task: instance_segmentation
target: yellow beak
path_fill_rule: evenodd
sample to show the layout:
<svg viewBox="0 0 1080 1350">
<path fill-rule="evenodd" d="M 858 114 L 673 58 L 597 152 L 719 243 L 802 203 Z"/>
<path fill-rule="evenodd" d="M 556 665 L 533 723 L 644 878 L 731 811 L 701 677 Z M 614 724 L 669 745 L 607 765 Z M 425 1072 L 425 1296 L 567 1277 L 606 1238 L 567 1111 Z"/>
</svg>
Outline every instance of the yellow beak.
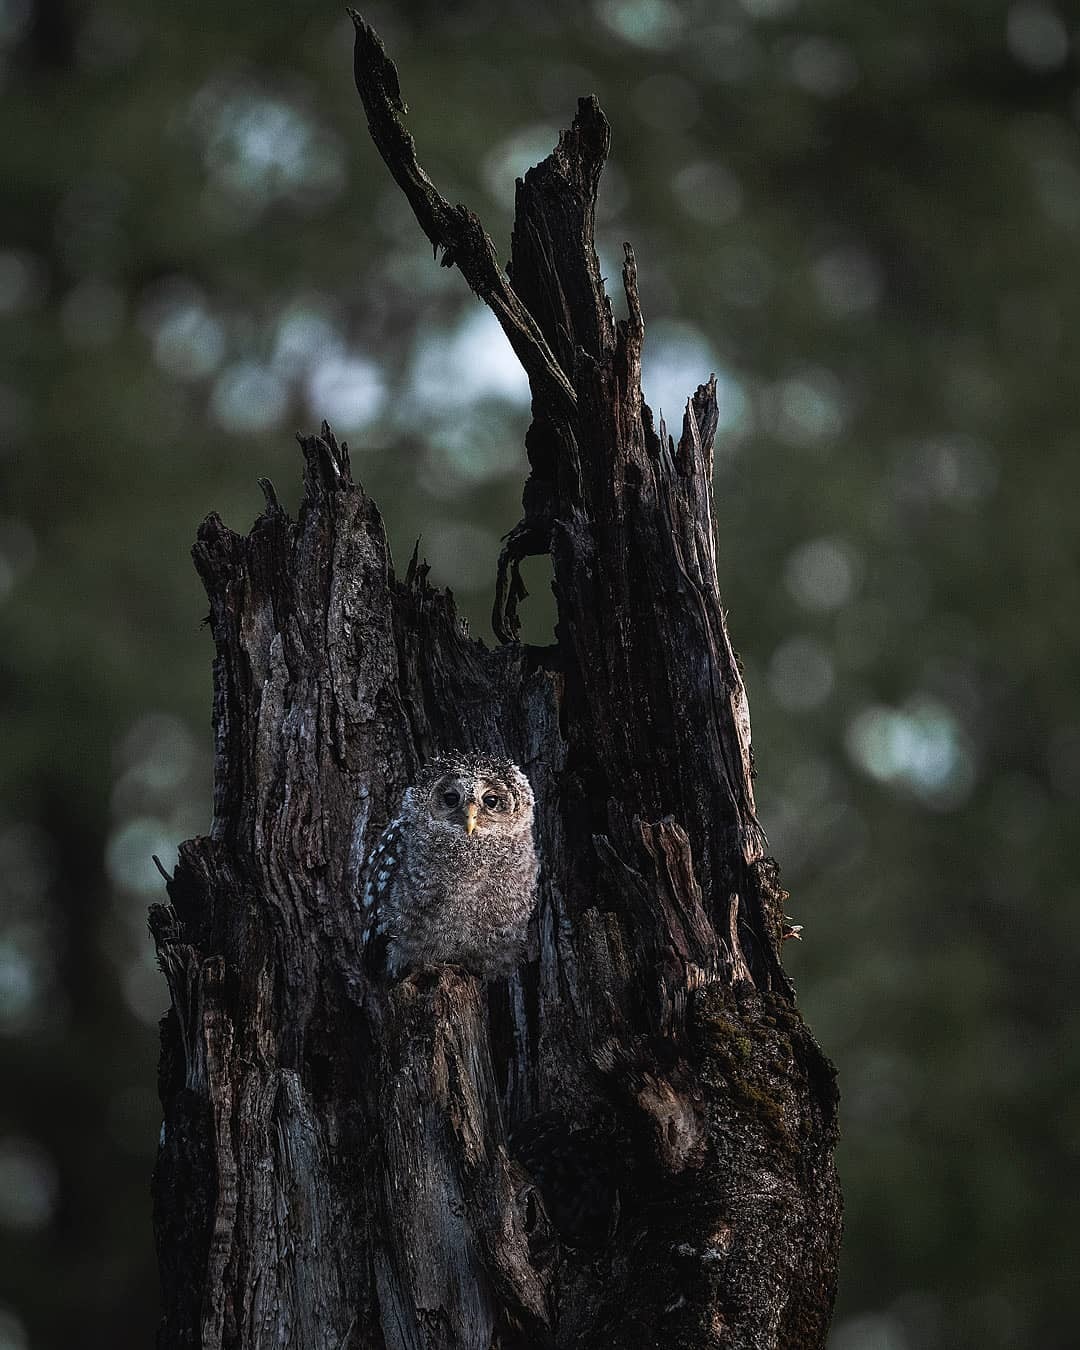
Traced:
<svg viewBox="0 0 1080 1350">
<path fill-rule="evenodd" d="M 466 815 L 465 826 L 467 834 L 471 835 L 477 827 L 478 806 L 474 803 L 469 803 L 466 808 Z"/>
</svg>

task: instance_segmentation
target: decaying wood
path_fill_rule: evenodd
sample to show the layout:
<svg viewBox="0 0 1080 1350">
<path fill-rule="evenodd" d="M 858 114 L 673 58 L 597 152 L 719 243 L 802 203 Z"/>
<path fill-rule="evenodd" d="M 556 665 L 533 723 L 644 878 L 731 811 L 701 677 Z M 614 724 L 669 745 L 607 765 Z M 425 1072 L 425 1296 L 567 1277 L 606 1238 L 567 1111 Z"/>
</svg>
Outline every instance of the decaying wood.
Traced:
<svg viewBox="0 0 1080 1350">
<path fill-rule="evenodd" d="M 246 537 L 211 516 L 200 529 L 194 558 L 210 599 L 215 648 L 215 801 L 211 835 L 188 842 L 151 925 L 174 1004 L 163 1025 L 160 1086 L 165 1118 L 153 1190 L 164 1299 L 160 1349 L 291 1346 L 314 1350 L 522 1347 L 819 1347 L 832 1306 L 840 1224 L 833 1073 L 800 1018 L 780 960 L 784 897 L 754 812 L 748 707 L 718 591 L 710 469 L 717 413 L 712 379 L 689 398 L 678 442 L 655 424 L 639 388 L 644 327 L 630 247 L 622 273 L 628 319 L 615 321 L 593 249 L 593 213 L 610 133 L 596 100 L 586 99 L 555 151 L 520 184 L 508 275 L 475 215 L 444 200 L 418 164 L 393 66 L 374 32 L 356 15 L 356 77 L 374 140 L 429 238 L 500 319 L 533 384 L 524 513 L 498 563 L 495 622 L 503 639 L 515 635 L 522 556 L 550 552 L 558 611 L 555 649 L 475 643 L 415 557 L 403 579 L 394 572 L 381 517 L 329 428 L 302 440 L 306 494 L 295 522 L 273 497 Z M 527 770 L 536 792 L 543 889 L 527 960 L 511 979 L 484 984 L 456 968 L 419 969 L 388 989 L 370 979 L 360 960 L 358 903 L 366 857 L 406 785 L 433 752 L 466 747 L 509 755 Z"/>
</svg>

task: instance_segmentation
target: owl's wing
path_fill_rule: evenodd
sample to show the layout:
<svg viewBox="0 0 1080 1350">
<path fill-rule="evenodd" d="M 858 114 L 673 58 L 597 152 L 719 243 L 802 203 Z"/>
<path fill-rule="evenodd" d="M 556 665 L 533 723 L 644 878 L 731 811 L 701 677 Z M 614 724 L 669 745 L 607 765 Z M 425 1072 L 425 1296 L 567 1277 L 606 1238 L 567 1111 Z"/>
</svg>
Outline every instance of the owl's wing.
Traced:
<svg viewBox="0 0 1080 1350">
<path fill-rule="evenodd" d="M 396 876 L 401 864 L 407 826 L 404 817 L 399 815 L 386 826 L 369 856 L 365 870 L 365 883 L 362 898 L 362 940 L 367 963 L 379 966 L 385 965 L 385 950 L 395 910 L 391 897 L 394 889 Z"/>
</svg>

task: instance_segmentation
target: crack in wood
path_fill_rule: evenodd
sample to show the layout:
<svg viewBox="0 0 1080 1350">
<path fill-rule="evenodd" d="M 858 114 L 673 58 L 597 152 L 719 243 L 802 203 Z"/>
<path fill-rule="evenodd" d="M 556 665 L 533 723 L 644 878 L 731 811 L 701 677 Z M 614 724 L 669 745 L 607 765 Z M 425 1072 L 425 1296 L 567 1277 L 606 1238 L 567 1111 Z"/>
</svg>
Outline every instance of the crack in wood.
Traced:
<svg viewBox="0 0 1080 1350">
<path fill-rule="evenodd" d="M 150 923 L 174 1006 L 163 1024 L 160 1084 L 165 1120 L 153 1192 L 164 1301 L 159 1350 L 252 1350 L 284 1345 L 345 1350 L 458 1350 L 638 1346 L 813 1350 L 824 1343 L 833 1297 L 841 1205 L 832 1163 L 837 1107 L 832 1071 L 799 1017 L 780 959 L 784 897 L 755 815 L 747 701 L 718 589 L 711 481 L 717 386 L 710 378 L 688 399 L 678 444 L 654 423 L 640 386 L 644 332 L 633 249 L 626 247 L 622 279 L 629 317 L 614 321 L 593 245 L 593 212 L 610 133 L 596 99 L 585 99 L 551 155 L 520 183 L 508 276 L 476 215 L 441 196 L 416 159 L 396 70 L 374 31 L 354 12 L 356 80 L 374 142 L 433 245 L 498 316 L 533 385 L 522 520 L 506 537 L 498 565 L 494 651 L 467 638 L 449 592 L 435 590 L 417 550 L 401 579 L 393 567 L 382 518 L 329 427 L 301 439 L 305 494 L 295 522 L 264 481 L 265 509 L 246 537 L 207 517 L 192 553 L 209 598 L 214 643 L 215 814 L 209 836 L 187 842 Z M 525 766 L 534 789 L 542 878 L 526 959 L 510 979 L 485 985 L 454 967 L 418 969 L 390 988 L 372 980 L 361 961 L 359 904 L 368 854 L 405 786 L 432 754 L 457 748 L 508 757 Z M 542 652 L 516 643 L 522 558 L 550 552 L 558 607 L 557 646 Z"/>
</svg>

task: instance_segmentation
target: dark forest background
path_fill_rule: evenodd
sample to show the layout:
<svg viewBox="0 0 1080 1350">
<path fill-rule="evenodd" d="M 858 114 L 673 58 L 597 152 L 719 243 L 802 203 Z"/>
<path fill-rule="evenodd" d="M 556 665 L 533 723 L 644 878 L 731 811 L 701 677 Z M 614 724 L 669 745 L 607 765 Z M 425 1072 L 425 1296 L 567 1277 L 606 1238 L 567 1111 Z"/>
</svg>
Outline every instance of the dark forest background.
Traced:
<svg viewBox="0 0 1080 1350">
<path fill-rule="evenodd" d="M 399 64 L 422 160 L 447 196 L 477 208 L 505 257 L 515 177 L 549 150 L 583 93 L 598 94 L 615 130 L 598 229 L 606 275 L 617 281 L 623 239 L 635 243 L 646 319 L 645 395 L 677 424 L 686 394 L 715 370 L 722 409 L 716 473 L 721 579 L 751 698 L 761 813 L 806 941 L 786 948 L 804 1011 L 841 1073 L 847 1232 L 832 1350 L 983 1350 L 1074 1346 L 1080 1133 L 1075 817 L 1080 797 L 1077 517 L 1080 494 L 1080 17 L 1040 1 L 625 0 L 410 3 L 365 7 Z M 351 24 L 338 5 L 73 0 L 0 1 L 0 1350 L 150 1346 L 157 1313 L 148 1188 L 160 1120 L 155 1091 L 157 1022 L 167 1002 L 144 923 L 179 841 L 209 825 L 211 644 L 188 546 L 209 509 L 244 530 L 260 509 L 259 474 L 295 505 L 300 471 L 293 433 L 329 419 L 385 513 L 400 565 L 419 534 L 433 570 L 485 638 L 498 539 L 518 518 L 528 391 L 502 336 L 455 271 L 440 269 L 369 141 L 351 79 Z M 525 638 L 549 641 L 552 611 L 543 566 L 533 564 Z"/>
</svg>

